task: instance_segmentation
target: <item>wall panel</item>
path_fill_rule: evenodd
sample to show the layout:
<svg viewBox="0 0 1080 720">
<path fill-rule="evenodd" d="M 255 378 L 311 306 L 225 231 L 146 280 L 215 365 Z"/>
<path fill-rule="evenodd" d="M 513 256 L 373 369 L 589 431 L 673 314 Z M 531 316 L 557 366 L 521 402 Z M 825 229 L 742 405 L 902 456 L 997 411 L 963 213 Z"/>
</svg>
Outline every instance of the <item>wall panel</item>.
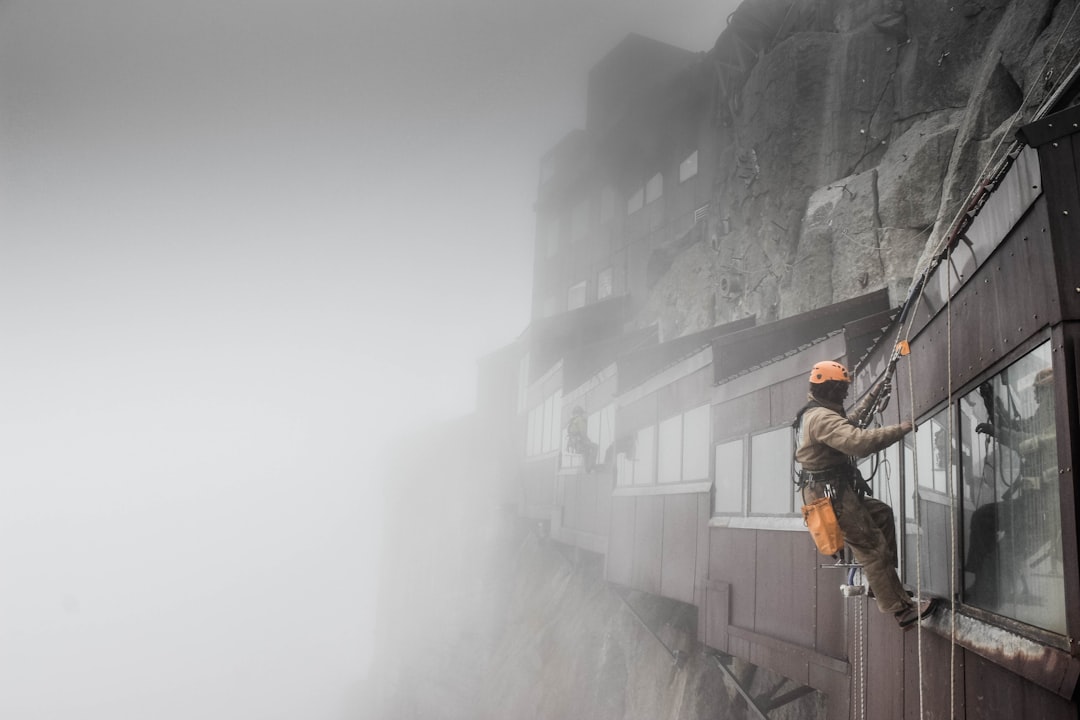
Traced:
<svg viewBox="0 0 1080 720">
<path fill-rule="evenodd" d="M 695 602 L 694 587 L 696 564 L 698 527 L 707 520 L 699 516 L 699 493 L 663 496 L 663 513 L 661 595 L 691 604 Z"/>
<path fill-rule="evenodd" d="M 803 533 L 775 531 L 757 531 L 758 537 L 756 551 L 757 577 L 755 631 L 808 648 L 813 648 L 815 637 L 815 620 L 814 591 L 817 559 L 816 552 Z"/>
<path fill-rule="evenodd" d="M 633 559 L 632 587 L 653 594 L 661 595 L 662 544 L 663 522 L 663 496 L 639 496 L 636 503 Z"/>
<path fill-rule="evenodd" d="M 606 579 L 610 582 L 627 586 L 631 585 L 632 580 L 636 501 L 636 497 L 625 497 L 613 496 L 611 507 L 611 523 L 606 564 Z"/>
</svg>

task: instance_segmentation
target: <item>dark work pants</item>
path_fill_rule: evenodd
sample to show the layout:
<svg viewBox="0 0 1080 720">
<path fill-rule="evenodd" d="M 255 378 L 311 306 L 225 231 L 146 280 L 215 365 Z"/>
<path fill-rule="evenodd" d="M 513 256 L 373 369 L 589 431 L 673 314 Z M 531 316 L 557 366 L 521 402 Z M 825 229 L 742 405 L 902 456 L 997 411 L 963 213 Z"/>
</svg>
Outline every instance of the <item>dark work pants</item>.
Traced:
<svg viewBox="0 0 1080 720">
<path fill-rule="evenodd" d="M 906 609 L 912 604 L 896 572 L 898 556 L 897 552 L 894 514 L 891 507 L 880 501 L 870 497 L 860 499 L 855 490 L 847 485 L 841 494 L 840 503 L 834 502 L 838 523 L 843 534 L 845 545 L 851 548 L 857 562 L 861 564 L 870 587 L 873 591 L 879 608 L 882 612 L 895 613 Z M 825 496 L 824 483 L 811 483 L 803 491 L 803 499 L 806 504 Z"/>
</svg>

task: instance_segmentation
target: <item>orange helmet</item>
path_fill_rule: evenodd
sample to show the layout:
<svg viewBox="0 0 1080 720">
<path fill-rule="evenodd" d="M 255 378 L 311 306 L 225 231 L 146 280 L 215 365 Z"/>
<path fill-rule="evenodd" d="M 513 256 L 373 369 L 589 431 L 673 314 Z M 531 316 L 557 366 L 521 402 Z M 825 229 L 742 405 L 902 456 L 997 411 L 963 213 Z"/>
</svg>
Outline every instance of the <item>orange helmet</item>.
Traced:
<svg viewBox="0 0 1080 720">
<path fill-rule="evenodd" d="M 832 380 L 850 383 L 851 379 L 847 369 L 839 363 L 832 361 L 823 361 L 815 364 L 811 371 L 809 380 L 811 384 L 820 384 Z"/>
</svg>

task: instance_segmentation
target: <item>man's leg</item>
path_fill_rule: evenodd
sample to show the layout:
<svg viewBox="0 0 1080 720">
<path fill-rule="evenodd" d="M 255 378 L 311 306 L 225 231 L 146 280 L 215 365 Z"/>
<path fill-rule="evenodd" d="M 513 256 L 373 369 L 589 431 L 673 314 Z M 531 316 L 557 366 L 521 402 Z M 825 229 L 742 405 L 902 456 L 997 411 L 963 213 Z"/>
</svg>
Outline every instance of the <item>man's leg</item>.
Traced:
<svg viewBox="0 0 1080 720">
<path fill-rule="evenodd" d="M 843 494 L 838 522 L 844 534 L 844 542 L 852 549 L 856 559 L 863 567 L 863 571 L 875 596 L 880 611 L 894 614 L 909 608 L 912 604 L 895 570 L 896 555 L 895 542 L 895 532 L 891 532 L 892 542 L 888 539 L 864 503 L 851 488 L 847 488 Z M 890 519 L 893 512 L 889 508 L 888 512 Z M 888 506 L 875 500 L 878 505 Z"/>
</svg>

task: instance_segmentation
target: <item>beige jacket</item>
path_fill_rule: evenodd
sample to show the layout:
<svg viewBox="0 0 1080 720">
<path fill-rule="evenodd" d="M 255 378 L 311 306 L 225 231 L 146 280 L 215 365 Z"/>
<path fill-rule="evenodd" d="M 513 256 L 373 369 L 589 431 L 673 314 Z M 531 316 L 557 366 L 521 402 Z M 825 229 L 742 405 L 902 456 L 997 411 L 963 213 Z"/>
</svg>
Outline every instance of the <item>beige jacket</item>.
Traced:
<svg viewBox="0 0 1080 720">
<path fill-rule="evenodd" d="M 805 471 L 818 472 L 828 468 L 847 464 L 850 457 L 862 458 L 886 447 L 901 439 L 907 432 L 900 424 L 873 429 L 860 429 L 846 416 L 841 406 L 833 406 L 822 403 L 822 407 L 815 407 L 806 411 L 801 420 L 801 442 L 794 456 Z M 869 408 L 875 394 L 871 392 L 852 411 L 853 417 L 859 417 Z"/>
</svg>

